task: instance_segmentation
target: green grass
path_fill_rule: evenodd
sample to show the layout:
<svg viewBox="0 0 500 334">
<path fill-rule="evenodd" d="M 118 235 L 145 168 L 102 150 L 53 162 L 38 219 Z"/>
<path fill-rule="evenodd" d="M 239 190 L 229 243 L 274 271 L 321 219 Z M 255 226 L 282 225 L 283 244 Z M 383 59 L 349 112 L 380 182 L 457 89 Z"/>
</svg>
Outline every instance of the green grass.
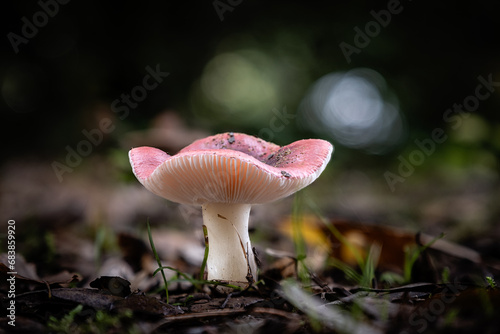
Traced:
<svg viewBox="0 0 500 334">
<path fill-rule="evenodd" d="M 428 243 L 422 246 L 413 247 L 409 247 L 409 248 L 405 250 L 405 260 L 403 270 L 404 274 L 404 282 L 411 282 L 412 274 L 413 267 L 416 261 L 425 250 L 438 240 L 444 237 L 444 233 L 442 233 L 433 239 Z"/>
<path fill-rule="evenodd" d="M 80 313 L 83 309 L 83 305 L 80 304 L 63 317 L 60 319 L 55 318 L 57 317 L 51 316 L 50 316 L 48 324 L 47 324 L 50 330 L 56 332 L 56 333 L 65 332 L 75 323 L 75 316 Z"/>
<path fill-rule="evenodd" d="M 50 315 L 47 325 L 51 333 L 74 333 L 78 334 L 91 333 L 101 334 L 108 333 L 114 333 L 120 330 L 120 333 L 133 334 L 140 333 L 139 329 L 136 325 L 132 324 L 133 320 L 133 312 L 130 310 L 125 310 L 122 312 L 115 314 L 111 314 L 102 310 L 94 310 L 88 309 L 84 311 L 81 304 L 59 319 Z"/>
<path fill-rule="evenodd" d="M 199 279 L 202 280 L 204 279 L 205 270 L 207 262 L 209 251 L 209 244 L 207 227 L 204 224 L 203 227 L 203 231 L 204 237 L 205 249 L 204 256 L 201 268 L 200 267 L 200 272 Z"/>
<path fill-rule="evenodd" d="M 298 191 L 300 192 L 295 193 L 293 205 L 292 210 L 292 220 L 293 242 L 294 244 L 297 262 L 297 272 L 299 279 L 303 284 L 308 285 L 310 284 L 309 270 L 306 263 L 307 253 L 307 247 L 302 232 L 303 217 L 302 192 Z"/>
<path fill-rule="evenodd" d="M 488 287 L 493 289 L 497 288 L 497 285 L 493 277 L 489 276 L 486 276 L 485 279 L 488 284 Z"/>
<path fill-rule="evenodd" d="M 343 271 L 347 279 L 348 279 L 363 287 L 373 287 L 373 283 L 375 279 L 376 268 L 381 250 L 380 245 L 372 244 L 367 256 L 363 257 L 355 246 L 347 240 L 337 228 L 327 219 L 323 216 L 316 204 L 312 200 L 308 200 L 307 205 L 336 239 L 352 253 L 360 270 L 360 274 L 357 270 L 337 259 L 333 258 L 328 258 L 328 264 L 333 266 Z M 422 253 L 437 240 L 443 238 L 445 234 L 441 234 L 425 245 L 412 247 L 405 250 L 405 259 L 403 269 L 403 276 L 392 272 L 386 272 L 380 277 L 379 281 L 384 281 L 390 284 L 398 283 L 401 284 L 411 282 L 412 270 L 415 263 Z M 301 252 L 296 255 L 301 257 Z"/>
<path fill-rule="evenodd" d="M 352 253 L 361 271 L 361 275 L 353 268 L 337 259 L 333 258 L 329 259 L 329 264 L 343 271 L 347 278 L 353 281 L 360 286 L 371 287 L 375 277 L 376 264 L 378 261 L 380 253 L 380 247 L 376 245 L 372 245 L 366 258 L 363 258 L 358 249 L 348 241 L 336 227 L 327 219 L 321 214 L 320 210 L 313 201 L 309 200 L 307 203 L 309 207 L 334 237 Z"/>
<path fill-rule="evenodd" d="M 147 227 L 148 235 L 151 247 L 155 258 L 157 262 L 159 267 L 155 272 L 155 274 L 160 270 L 161 272 L 165 287 L 166 299 L 166 303 L 168 304 L 169 303 L 168 282 L 165 275 L 161 261 L 161 260 L 155 248 L 153 240 L 150 225 L 148 220 L 147 222 Z"/>
<path fill-rule="evenodd" d="M 168 289 L 169 283 L 180 282 L 189 282 L 194 286 L 196 290 L 201 291 L 203 285 L 207 284 L 215 286 L 222 286 L 231 288 L 236 291 L 242 290 L 242 287 L 219 281 L 209 280 L 203 279 L 208 256 L 209 249 L 206 226 L 203 227 L 205 238 L 205 245 L 206 245 L 204 257 L 200 271 L 200 279 L 195 279 L 190 275 L 170 266 L 163 266 L 160 258 L 156 250 L 153 239 L 149 222 L 147 222 L 147 228 L 149 240 L 153 254 L 159 267 L 154 271 L 153 275 L 155 275 L 159 272 L 161 272 L 164 283 L 167 305 L 169 302 L 169 294 Z M 167 280 L 164 270 L 171 270 L 177 274 L 169 280 Z"/>
</svg>

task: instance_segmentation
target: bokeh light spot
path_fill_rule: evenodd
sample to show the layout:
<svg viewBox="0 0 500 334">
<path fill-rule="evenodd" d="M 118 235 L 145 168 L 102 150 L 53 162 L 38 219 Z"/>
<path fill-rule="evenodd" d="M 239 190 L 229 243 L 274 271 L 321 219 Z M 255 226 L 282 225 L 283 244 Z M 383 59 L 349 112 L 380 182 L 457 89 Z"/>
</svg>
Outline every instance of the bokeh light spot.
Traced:
<svg viewBox="0 0 500 334">
<path fill-rule="evenodd" d="M 324 76 L 317 81 L 302 102 L 299 109 L 300 119 L 310 130 L 328 135 L 344 146 L 357 149 L 363 149 L 371 153 L 378 154 L 384 153 L 392 148 L 400 142 L 404 133 L 403 121 L 399 111 L 397 98 L 387 87 L 385 80 L 379 73 L 370 69 L 362 68 L 343 73 L 332 73 Z"/>
<path fill-rule="evenodd" d="M 220 112 L 248 119 L 253 117 L 262 112 L 268 112 L 269 107 L 277 104 L 277 86 L 273 70 L 273 62 L 264 54 L 260 52 L 252 50 L 243 50 L 233 52 L 220 54 L 214 57 L 205 67 L 200 83 L 203 96 L 209 100 Z M 250 110 L 254 111 L 251 113 L 247 112 Z"/>
</svg>

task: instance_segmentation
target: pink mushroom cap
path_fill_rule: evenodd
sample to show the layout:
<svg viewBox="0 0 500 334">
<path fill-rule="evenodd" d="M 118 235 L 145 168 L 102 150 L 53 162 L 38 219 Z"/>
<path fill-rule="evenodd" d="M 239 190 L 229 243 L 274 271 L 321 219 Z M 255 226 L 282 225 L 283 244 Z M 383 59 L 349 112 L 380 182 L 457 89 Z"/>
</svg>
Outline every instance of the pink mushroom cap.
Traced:
<svg viewBox="0 0 500 334">
<path fill-rule="evenodd" d="M 318 139 L 300 140 L 282 147 L 250 135 L 238 133 L 224 133 L 197 140 L 172 156 L 158 149 L 150 147 L 138 147 L 130 150 L 129 155 L 131 166 L 136 177 L 146 188 L 155 194 L 174 202 L 185 204 L 226 203 L 257 204 L 270 202 L 288 196 L 312 183 L 322 172 L 331 158 L 333 147 L 329 142 Z"/>
</svg>

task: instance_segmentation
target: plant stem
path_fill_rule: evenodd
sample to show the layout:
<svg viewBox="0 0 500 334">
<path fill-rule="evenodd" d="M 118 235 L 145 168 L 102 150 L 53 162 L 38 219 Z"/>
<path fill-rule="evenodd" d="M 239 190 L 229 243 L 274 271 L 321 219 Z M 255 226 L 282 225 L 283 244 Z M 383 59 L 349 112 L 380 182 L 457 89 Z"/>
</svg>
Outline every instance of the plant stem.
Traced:
<svg viewBox="0 0 500 334">
<path fill-rule="evenodd" d="M 292 212 L 292 220 L 293 238 L 298 265 L 297 268 L 297 273 L 299 278 L 301 282 L 307 285 L 309 284 L 309 271 L 305 262 L 307 255 L 307 249 L 305 241 L 303 235 L 302 225 L 303 221 L 302 206 L 302 199 L 301 192 L 296 192 L 294 198 Z"/>
<path fill-rule="evenodd" d="M 204 277 L 206 265 L 208 257 L 209 251 L 209 243 L 207 227 L 204 224 L 203 227 L 203 232 L 204 236 L 205 248 L 204 256 L 201 268 L 199 277 L 200 281 L 203 281 L 205 277 Z"/>
<path fill-rule="evenodd" d="M 157 252 L 155 248 L 154 244 L 150 227 L 149 221 L 147 221 L 147 226 L 149 239 L 152 250 L 155 257 L 157 261 L 159 268 L 161 268 L 161 271 L 165 287 L 166 298 L 166 302 L 168 305 L 169 301 L 168 284 L 163 268 L 161 261 Z"/>
</svg>

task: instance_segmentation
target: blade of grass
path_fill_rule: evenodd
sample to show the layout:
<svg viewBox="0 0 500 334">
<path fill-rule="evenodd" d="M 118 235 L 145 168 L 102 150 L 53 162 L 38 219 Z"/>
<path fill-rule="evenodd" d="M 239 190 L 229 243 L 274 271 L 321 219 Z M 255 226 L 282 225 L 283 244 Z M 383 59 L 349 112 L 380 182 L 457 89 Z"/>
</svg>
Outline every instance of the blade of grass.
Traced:
<svg viewBox="0 0 500 334">
<path fill-rule="evenodd" d="M 307 255 L 307 249 L 303 235 L 302 230 L 303 217 L 302 210 L 302 198 L 300 190 L 299 192 L 295 193 L 292 211 L 292 218 L 293 240 L 298 264 L 297 271 L 298 276 L 301 282 L 307 285 L 309 284 L 309 277 L 308 275 L 309 271 L 305 262 Z"/>
<path fill-rule="evenodd" d="M 185 280 L 182 281 L 187 281 L 191 283 L 197 290 L 201 290 L 200 282 L 204 282 L 204 280 L 197 280 L 190 276 L 190 275 L 183 272 L 175 268 L 168 266 L 159 266 L 161 267 L 157 268 L 153 274 L 154 275 L 158 272 L 164 269 L 166 269 L 174 271 L 179 276 L 183 277 Z M 180 280 L 172 279 L 168 281 L 171 282 L 178 281 Z"/>
<path fill-rule="evenodd" d="M 340 231 L 324 217 L 317 205 L 312 200 L 308 199 L 307 203 L 310 208 L 319 219 L 328 229 L 339 242 L 345 245 L 354 256 L 359 267 L 362 268 L 365 266 L 365 261 L 356 247 L 344 237 Z"/>
<path fill-rule="evenodd" d="M 161 261 L 157 252 L 155 248 L 153 240 L 150 225 L 148 220 L 147 222 L 147 227 L 150 244 L 154 255 L 157 261 L 159 268 L 161 271 L 165 287 L 166 298 L 166 302 L 168 305 L 169 301 L 168 284 L 163 268 Z M 156 273 L 158 270 L 156 270 L 155 275 Z"/>
<path fill-rule="evenodd" d="M 328 264 L 333 266 L 339 269 L 343 272 L 347 279 L 348 279 L 359 285 L 360 284 L 362 280 L 362 276 L 352 268 L 352 267 L 345 263 L 337 259 L 333 258 L 328 261 Z"/>
<path fill-rule="evenodd" d="M 204 275 L 208 257 L 209 251 L 209 244 L 207 227 L 204 224 L 203 226 L 203 230 L 205 245 L 205 249 L 204 256 L 202 264 L 200 271 L 200 275 L 199 277 L 200 281 L 204 280 Z"/>
<path fill-rule="evenodd" d="M 355 258 L 359 268 L 361 269 L 362 275 L 357 274 L 354 270 L 350 269 L 347 264 L 340 265 L 341 261 L 333 261 L 333 265 L 342 270 L 350 278 L 355 280 L 360 286 L 370 287 L 375 276 L 375 270 L 381 250 L 380 246 L 374 245 L 371 246 L 370 251 L 365 260 L 358 249 L 330 222 L 322 215 L 316 203 L 308 199 L 307 204 L 312 210 L 323 224 L 327 227 L 331 234 L 342 244 L 346 246 Z"/>
<path fill-rule="evenodd" d="M 405 252 L 404 275 L 405 282 L 409 282 L 411 281 L 411 277 L 413 266 L 416 261 L 422 252 L 426 250 L 429 247 L 435 242 L 440 239 L 444 237 L 444 233 L 441 233 L 440 235 L 436 237 L 426 244 L 422 246 L 419 246 L 416 250 L 408 249 Z"/>
<path fill-rule="evenodd" d="M 370 250 L 366 259 L 364 267 L 361 268 L 362 272 L 362 279 L 360 283 L 361 286 L 372 287 L 372 283 L 375 276 L 375 269 L 379 259 L 381 250 L 381 246 L 375 243 L 371 245 Z"/>
<path fill-rule="evenodd" d="M 95 249 L 95 265 L 97 269 L 101 268 L 102 261 L 102 257 L 104 246 L 104 242 L 106 235 L 106 231 L 103 225 L 99 226 L 96 232 L 94 245 Z"/>
</svg>

